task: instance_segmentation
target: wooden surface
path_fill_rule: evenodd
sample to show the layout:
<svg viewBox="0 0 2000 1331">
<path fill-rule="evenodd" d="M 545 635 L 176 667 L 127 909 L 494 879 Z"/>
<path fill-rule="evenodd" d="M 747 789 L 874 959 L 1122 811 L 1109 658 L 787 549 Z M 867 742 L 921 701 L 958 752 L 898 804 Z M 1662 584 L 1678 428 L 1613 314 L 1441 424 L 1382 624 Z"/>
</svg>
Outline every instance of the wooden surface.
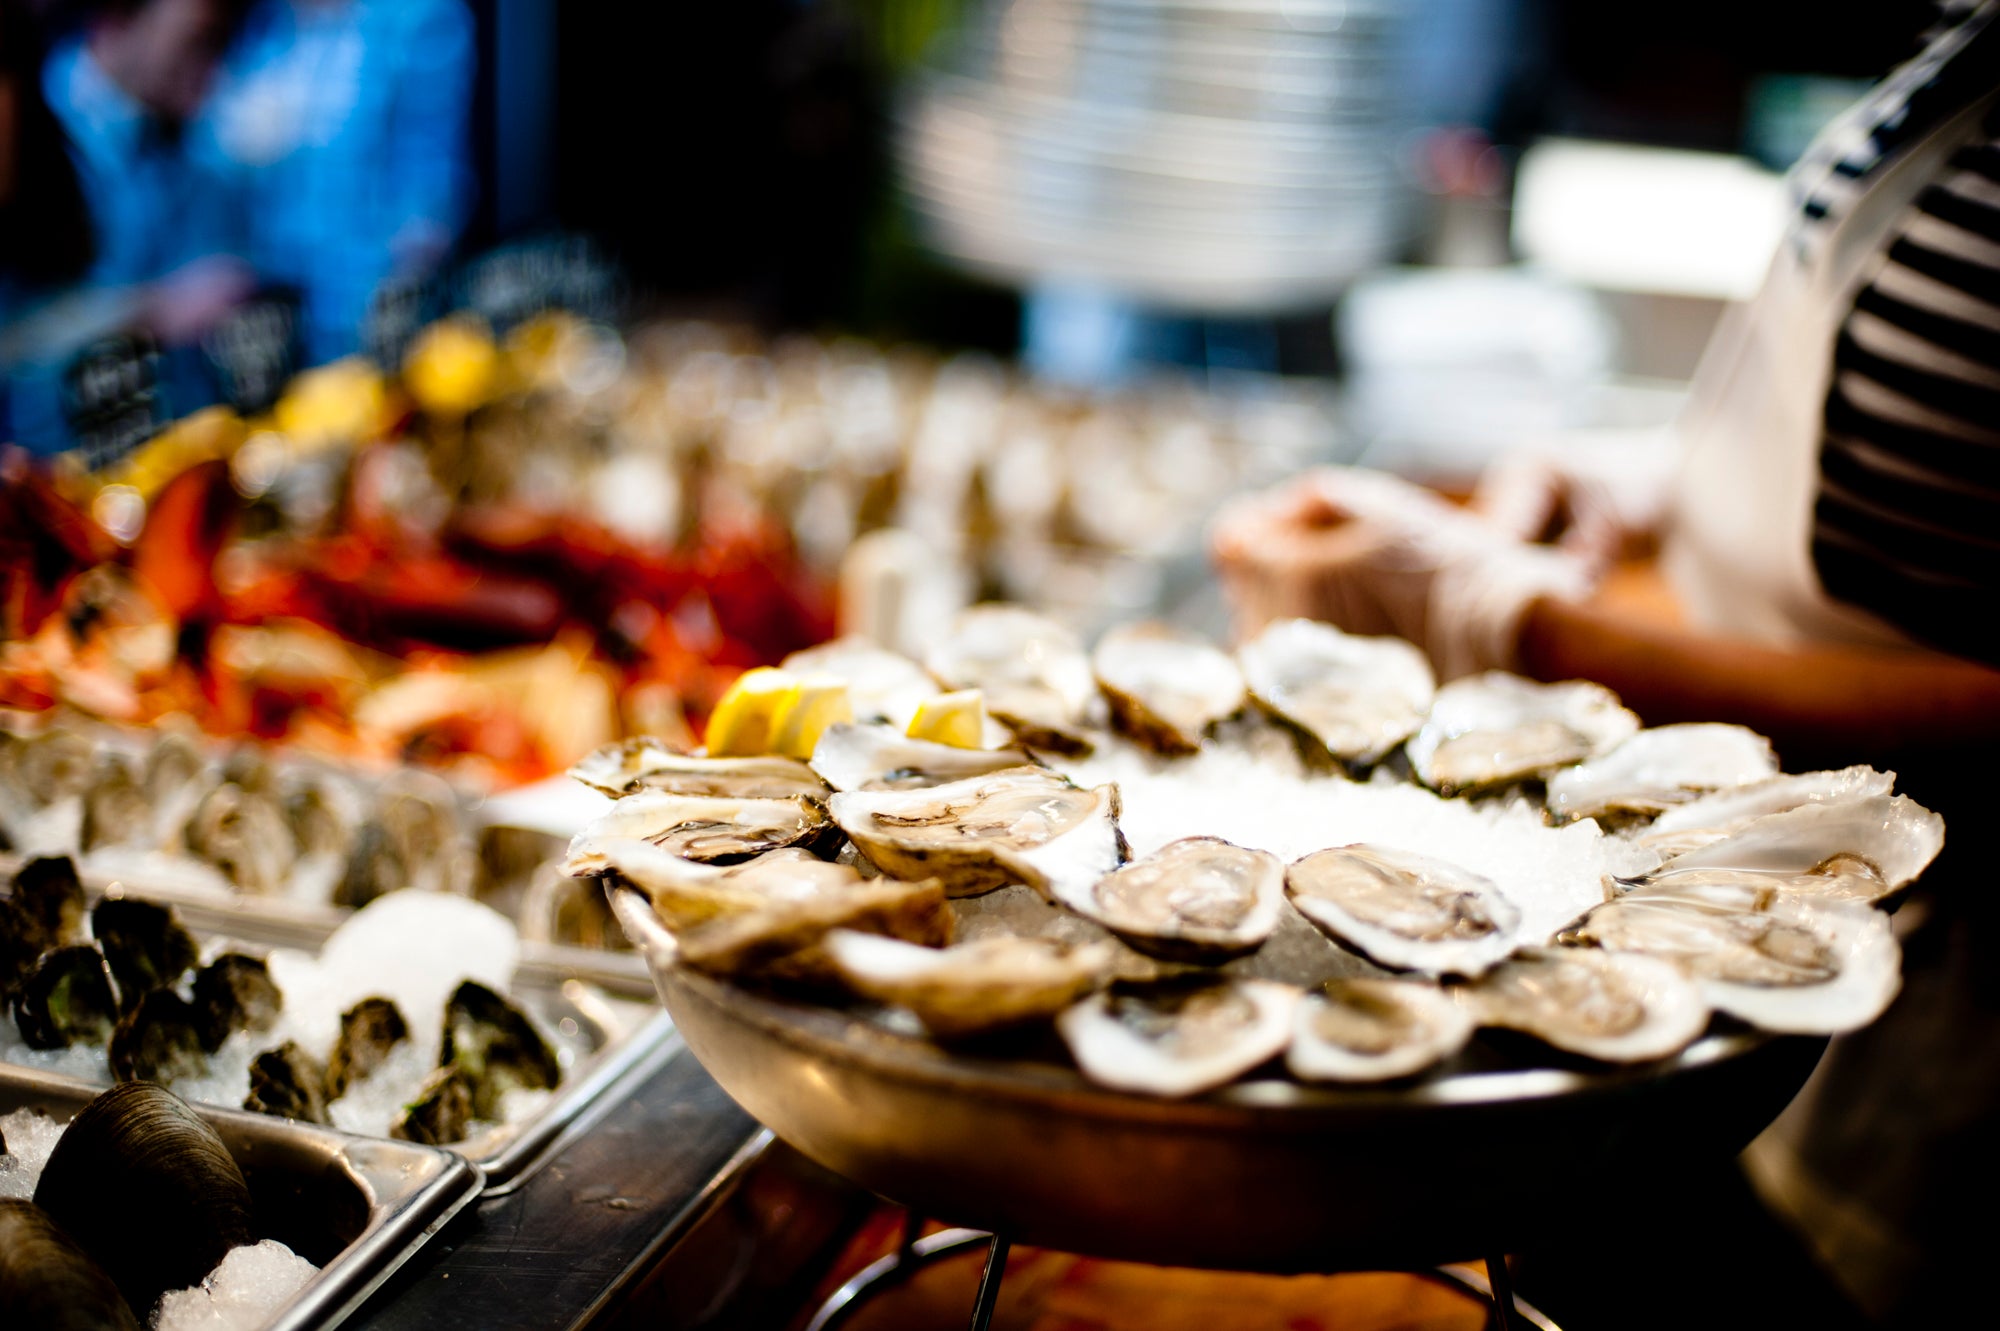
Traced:
<svg viewBox="0 0 2000 1331">
<path fill-rule="evenodd" d="M 1336 1331 L 1477 1331 L 1486 1325 L 1485 1306 L 1473 1299 L 1412 1276 L 1391 1273 L 1335 1276 L 1271 1277 L 1185 1270 L 1106 1261 L 1029 1248 L 1012 1252 L 993 1324 L 994 1331 Z M 960 1331 L 967 1323 L 984 1256 L 983 1250 L 934 1265 L 904 1286 L 876 1295 L 846 1325 L 850 1331 Z M 901 1210 L 883 1207 L 860 1228 L 811 1302 L 792 1323 L 791 1331 L 801 1331 L 820 1301 L 863 1266 L 894 1251 L 903 1223 Z"/>
</svg>

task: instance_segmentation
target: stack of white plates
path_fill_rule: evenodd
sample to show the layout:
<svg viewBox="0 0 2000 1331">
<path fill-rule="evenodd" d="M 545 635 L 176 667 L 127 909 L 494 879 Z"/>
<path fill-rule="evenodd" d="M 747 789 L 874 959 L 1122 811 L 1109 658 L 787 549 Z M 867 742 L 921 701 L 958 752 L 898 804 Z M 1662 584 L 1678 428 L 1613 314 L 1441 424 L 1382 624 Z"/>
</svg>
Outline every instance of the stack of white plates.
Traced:
<svg viewBox="0 0 2000 1331">
<path fill-rule="evenodd" d="M 904 186 L 930 244 L 983 273 L 1017 284 L 1053 279 L 1097 283 L 1152 305 L 1214 313 L 1266 312 L 1327 302 L 1356 274 L 1387 259 L 1399 240 L 1409 192 L 1396 156 L 1405 128 L 1398 115 L 1396 47 L 1404 0 L 1002 0 L 949 42 L 945 59 L 921 77 L 900 113 L 899 150 Z"/>
</svg>

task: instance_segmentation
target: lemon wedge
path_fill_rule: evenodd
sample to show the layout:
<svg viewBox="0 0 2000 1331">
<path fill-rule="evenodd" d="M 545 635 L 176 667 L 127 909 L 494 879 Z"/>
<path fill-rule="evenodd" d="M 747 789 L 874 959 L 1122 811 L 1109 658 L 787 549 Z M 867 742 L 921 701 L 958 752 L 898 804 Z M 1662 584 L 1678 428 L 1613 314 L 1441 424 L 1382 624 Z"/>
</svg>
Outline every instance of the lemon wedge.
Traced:
<svg viewBox="0 0 2000 1331">
<path fill-rule="evenodd" d="M 755 756 L 771 753 L 783 714 L 795 700 L 798 680 L 789 673 L 769 666 L 748 670 L 727 690 L 710 715 L 705 732 L 706 752 L 711 756 Z"/>
<path fill-rule="evenodd" d="M 982 692 L 976 688 L 936 695 L 923 701 L 916 710 L 907 729 L 908 737 L 968 749 L 984 749 L 987 720 Z"/>
<path fill-rule="evenodd" d="M 791 700 L 779 719 L 773 746 L 776 752 L 802 761 L 810 759 L 823 732 L 832 724 L 853 720 L 853 712 L 845 681 L 831 676 L 811 676 L 799 681 L 793 691 Z"/>
</svg>

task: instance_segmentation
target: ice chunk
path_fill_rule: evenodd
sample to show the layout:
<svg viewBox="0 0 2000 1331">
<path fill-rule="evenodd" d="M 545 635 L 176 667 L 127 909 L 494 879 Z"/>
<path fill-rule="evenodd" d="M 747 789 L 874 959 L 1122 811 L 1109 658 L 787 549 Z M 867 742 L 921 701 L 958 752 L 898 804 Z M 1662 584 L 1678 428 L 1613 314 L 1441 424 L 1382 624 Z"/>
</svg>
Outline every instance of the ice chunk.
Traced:
<svg viewBox="0 0 2000 1331">
<path fill-rule="evenodd" d="M 320 967 L 334 1003 L 343 1008 L 367 996 L 382 994 L 399 1004 L 414 1033 L 440 1025 L 448 994 L 464 979 L 474 979 L 503 994 L 508 990 L 519 952 L 518 934 L 513 923 L 499 913 L 467 897 L 438 892 L 407 890 L 386 894 L 359 911 L 330 937 L 320 953 Z"/>
<path fill-rule="evenodd" d="M 200 1286 L 168 1293 L 162 1299 L 152 1325 L 154 1331 L 257 1331 L 308 1284 L 319 1269 L 274 1239 L 233 1249 Z"/>
<path fill-rule="evenodd" d="M 6 1143 L 7 1155 L 0 1158 L 0 1198 L 31 1199 L 49 1155 L 66 1127 L 38 1110 L 22 1109 L 0 1117 L 0 1136 Z"/>
</svg>

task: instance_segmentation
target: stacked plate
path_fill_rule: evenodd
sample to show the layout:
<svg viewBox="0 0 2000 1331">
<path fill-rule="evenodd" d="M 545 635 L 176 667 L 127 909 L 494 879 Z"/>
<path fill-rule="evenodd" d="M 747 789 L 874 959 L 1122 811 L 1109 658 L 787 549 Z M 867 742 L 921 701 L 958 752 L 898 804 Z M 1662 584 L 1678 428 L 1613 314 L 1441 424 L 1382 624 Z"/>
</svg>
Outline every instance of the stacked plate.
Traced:
<svg viewBox="0 0 2000 1331">
<path fill-rule="evenodd" d="M 1395 155 L 1404 127 L 1397 110 L 1399 0 L 1008 0 L 947 42 L 943 59 L 922 76 L 900 112 L 898 148 L 905 188 L 930 243 L 973 268 L 1006 281 L 1072 280 L 1101 284 L 1157 306 L 1223 313 L 1261 312 L 1325 303 L 1357 273 L 1388 258 L 1399 238 L 1408 195 Z"/>
</svg>

